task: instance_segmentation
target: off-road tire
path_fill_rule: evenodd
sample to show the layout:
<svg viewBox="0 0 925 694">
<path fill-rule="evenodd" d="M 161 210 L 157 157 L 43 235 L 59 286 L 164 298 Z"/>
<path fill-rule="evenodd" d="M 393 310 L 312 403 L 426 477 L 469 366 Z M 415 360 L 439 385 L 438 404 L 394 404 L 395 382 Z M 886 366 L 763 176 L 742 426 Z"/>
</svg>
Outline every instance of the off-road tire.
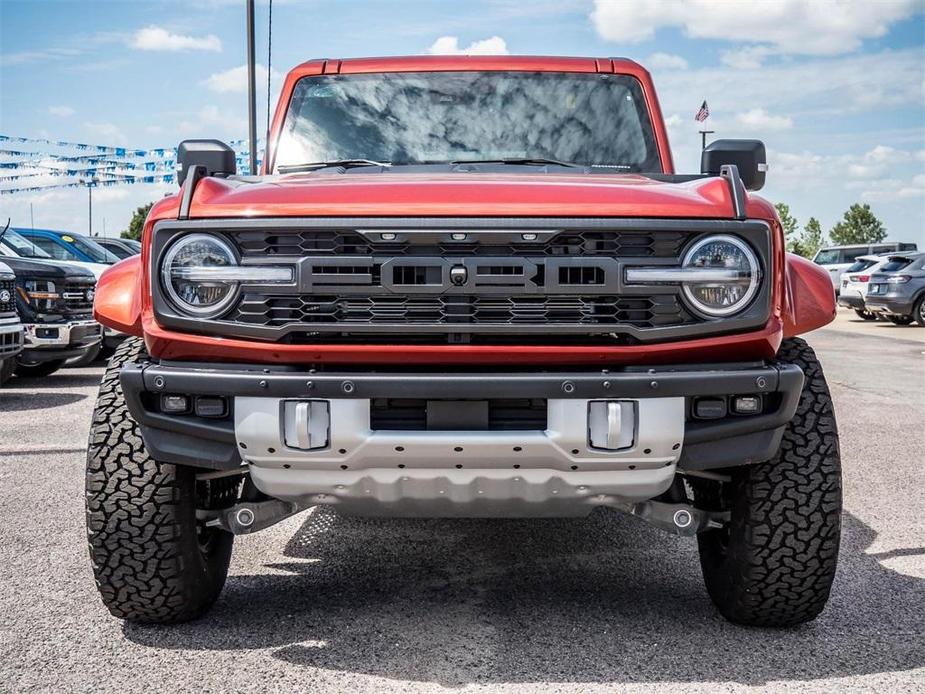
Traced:
<svg viewBox="0 0 925 694">
<path fill-rule="evenodd" d="M 910 325 L 914 320 L 913 316 L 903 315 L 888 315 L 887 319 L 895 325 L 906 326 Z"/>
<path fill-rule="evenodd" d="M 702 532 L 698 537 L 702 570 L 708 593 L 722 614 L 732 622 L 750 626 L 792 627 L 816 618 L 826 604 L 835 575 L 839 548 L 842 500 L 840 457 L 836 424 L 830 394 L 820 365 L 812 349 L 801 339 L 785 339 L 777 355 L 780 361 L 798 365 L 804 371 L 805 379 L 796 414 L 786 428 L 778 454 L 768 462 L 731 469 L 731 482 L 724 483 L 720 495 L 732 518 L 724 528 Z"/>
<path fill-rule="evenodd" d="M 913 311 L 913 315 L 918 325 L 925 327 L 925 295 L 921 295 L 915 303 Z"/>
<path fill-rule="evenodd" d="M 867 310 L 863 309 L 854 309 L 857 316 L 863 320 L 868 321 L 876 321 L 878 318 L 877 314 Z"/>
<path fill-rule="evenodd" d="M 15 367 L 15 374 L 20 377 L 27 378 L 41 378 L 49 376 L 63 367 L 65 360 L 52 360 L 30 364 L 28 363 L 17 363 Z"/>
<path fill-rule="evenodd" d="M 91 562 L 102 601 L 114 616 L 130 621 L 162 624 L 188 621 L 204 614 L 217 599 L 226 579 L 234 536 L 226 532 L 202 526 L 196 519 L 197 504 L 231 505 L 237 493 L 237 477 L 197 484 L 193 468 L 157 462 L 146 453 L 139 429 L 126 407 L 118 376 L 123 366 L 146 357 L 142 340 L 134 338 L 124 341 L 116 351 L 104 375 L 92 421 L 87 459 L 86 482 L 87 531 Z M 203 485 L 211 485 L 211 500 L 203 501 Z"/>
</svg>

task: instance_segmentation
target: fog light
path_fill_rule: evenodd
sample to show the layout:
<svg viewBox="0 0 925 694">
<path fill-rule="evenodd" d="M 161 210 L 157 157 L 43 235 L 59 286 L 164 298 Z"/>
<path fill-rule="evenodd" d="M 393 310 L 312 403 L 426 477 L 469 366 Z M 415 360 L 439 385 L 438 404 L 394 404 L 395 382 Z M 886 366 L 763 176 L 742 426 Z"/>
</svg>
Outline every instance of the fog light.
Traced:
<svg viewBox="0 0 925 694">
<path fill-rule="evenodd" d="M 760 396 L 754 395 L 748 396 L 736 396 L 733 400 L 733 411 L 738 414 L 743 414 L 747 415 L 760 413 L 761 409 L 761 400 Z"/>
<path fill-rule="evenodd" d="M 699 398 L 695 401 L 694 408 L 694 414 L 697 418 L 704 419 L 718 419 L 726 416 L 727 412 L 727 407 L 725 399 L 715 398 Z"/>
<path fill-rule="evenodd" d="M 227 413 L 227 406 L 224 398 L 218 397 L 197 397 L 195 400 L 194 410 L 196 415 L 202 417 L 213 418 L 224 417 Z"/>
<path fill-rule="evenodd" d="M 161 408 L 162 412 L 173 414 L 179 414 L 189 412 L 189 398 L 184 395 L 170 395 L 166 394 L 161 396 Z"/>
</svg>

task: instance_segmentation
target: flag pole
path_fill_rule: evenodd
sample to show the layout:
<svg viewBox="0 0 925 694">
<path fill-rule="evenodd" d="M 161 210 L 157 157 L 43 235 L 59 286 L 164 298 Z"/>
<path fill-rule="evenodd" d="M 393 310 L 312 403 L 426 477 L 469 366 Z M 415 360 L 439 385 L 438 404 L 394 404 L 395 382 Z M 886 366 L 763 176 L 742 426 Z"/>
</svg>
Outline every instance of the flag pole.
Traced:
<svg viewBox="0 0 925 694">
<path fill-rule="evenodd" d="M 701 131 L 697 131 L 701 134 L 702 138 L 702 149 L 705 149 L 706 145 L 706 136 L 709 134 L 714 134 L 715 132 L 716 131 L 708 130 L 699 130 Z"/>
</svg>

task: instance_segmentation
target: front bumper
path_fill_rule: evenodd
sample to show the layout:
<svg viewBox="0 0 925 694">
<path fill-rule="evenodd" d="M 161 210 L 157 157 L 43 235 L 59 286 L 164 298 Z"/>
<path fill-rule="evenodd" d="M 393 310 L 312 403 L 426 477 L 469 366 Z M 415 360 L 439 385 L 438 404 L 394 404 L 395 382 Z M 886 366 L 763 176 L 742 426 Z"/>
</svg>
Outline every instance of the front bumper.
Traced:
<svg viewBox="0 0 925 694">
<path fill-rule="evenodd" d="M 331 503 L 355 513 L 455 515 L 583 515 L 596 506 L 656 497 L 669 487 L 677 470 L 704 470 L 767 460 L 776 453 L 784 428 L 795 412 L 804 376 L 795 365 L 757 364 L 587 372 L 471 373 L 320 372 L 211 364 L 163 363 L 126 365 L 120 378 L 128 407 L 140 425 L 148 452 L 157 460 L 218 470 L 234 470 L 246 463 L 256 486 L 271 497 L 303 503 Z M 526 430 L 394 430 L 372 425 L 370 403 L 383 398 L 454 401 L 511 398 L 542 400 L 546 409 L 545 427 Z M 321 449 L 303 450 L 287 445 L 283 410 L 286 400 L 325 401 L 330 407 L 330 433 Z M 601 450 L 590 443 L 589 404 L 598 400 L 629 402 L 635 414 L 632 444 L 619 450 Z M 759 414 L 695 420 L 692 409 L 695 398 L 759 395 L 765 406 Z M 221 418 L 161 412 L 161 395 L 225 397 L 228 406 Z"/>
<path fill-rule="evenodd" d="M 25 325 L 25 339 L 23 357 L 30 362 L 36 362 L 70 358 L 81 354 L 101 341 L 102 337 L 102 326 L 94 320 L 76 320 L 57 323 L 30 323 Z"/>
<path fill-rule="evenodd" d="M 0 318 L 0 360 L 13 357 L 20 353 L 23 347 L 23 336 L 24 332 L 23 327 L 18 318 L 14 316 L 13 318 Z"/>
</svg>

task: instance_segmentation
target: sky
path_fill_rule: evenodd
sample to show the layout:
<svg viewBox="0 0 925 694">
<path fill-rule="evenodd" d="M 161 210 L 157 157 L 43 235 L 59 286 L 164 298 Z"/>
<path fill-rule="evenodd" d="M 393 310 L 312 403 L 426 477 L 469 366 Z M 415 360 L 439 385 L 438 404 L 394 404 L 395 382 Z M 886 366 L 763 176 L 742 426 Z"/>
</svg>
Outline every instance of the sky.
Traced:
<svg viewBox="0 0 925 694">
<path fill-rule="evenodd" d="M 786 202 L 802 226 L 813 215 L 827 231 L 853 202 L 868 203 L 885 224 L 891 239 L 916 241 L 925 248 L 925 0 L 766 0 L 748 3 L 716 0 L 468 0 L 459 3 L 447 0 L 273 0 L 271 54 L 268 62 L 268 2 L 257 0 L 257 29 L 259 129 L 265 127 L 268 64 L 273 105 L 285 71 L 306 59 L 438 53 L 617 56 L 635 59 L 651 70 L 668 125 L 677 171 L 699 172 L 700 137 L 694 115 L 705 98 L 712 114 L 705 124 L 718 137 L 762 138 L 768 148 L 768 182 L 761 194 L 774 202 Z M 213 137 L 228 141 L 246 137 L 245 0 L 0 1 L 0 134 L 135 148 L 174 147 L 182 138 Z M 84 188 L 0 196 L 0 216 L 14 225 L 88 231 L 88 194 Z M 97 188 L 93 194 L 93 232 L 113 236 L 126 227 L 134 208 L 176 190 L 172 183 Z"/>
</svg>

